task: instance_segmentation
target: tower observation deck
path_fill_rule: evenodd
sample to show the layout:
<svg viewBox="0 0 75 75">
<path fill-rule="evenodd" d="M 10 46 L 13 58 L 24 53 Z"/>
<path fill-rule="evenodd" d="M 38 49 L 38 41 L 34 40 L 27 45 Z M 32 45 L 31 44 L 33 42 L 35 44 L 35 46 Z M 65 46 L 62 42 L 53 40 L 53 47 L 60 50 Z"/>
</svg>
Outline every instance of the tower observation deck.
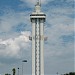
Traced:
<svg viewBox="0 0 75 75">
<path fill-rule="evenodd" d="M 39 2 L 39 0 L 35 6 L 35 10 L 34 11 L 30 16 L 30 20 L 32 24 L 32 38 L 31 36 L 32 44 L 32 75 L 44 75 L 44 24 L 46 17 L 46 15 L 42 12 L 41 11 L 41 6 Z"/>
</svg>

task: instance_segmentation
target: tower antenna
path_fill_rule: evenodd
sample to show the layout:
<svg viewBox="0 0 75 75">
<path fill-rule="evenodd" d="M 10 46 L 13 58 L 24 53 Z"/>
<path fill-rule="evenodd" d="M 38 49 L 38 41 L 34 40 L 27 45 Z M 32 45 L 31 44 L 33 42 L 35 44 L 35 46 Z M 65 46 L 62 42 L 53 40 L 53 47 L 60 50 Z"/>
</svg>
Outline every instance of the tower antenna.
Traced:
<svg viewBox="0 0 75 75">
<path fill-rule="evenodd" d="M 41 7 L 41 0 L 39 0 L 39 3 Z"/>
<path fill-rule="evenodd" d="M 37 0 L 37 1 L 41 7 L 41 0 Z"/>
</svg>

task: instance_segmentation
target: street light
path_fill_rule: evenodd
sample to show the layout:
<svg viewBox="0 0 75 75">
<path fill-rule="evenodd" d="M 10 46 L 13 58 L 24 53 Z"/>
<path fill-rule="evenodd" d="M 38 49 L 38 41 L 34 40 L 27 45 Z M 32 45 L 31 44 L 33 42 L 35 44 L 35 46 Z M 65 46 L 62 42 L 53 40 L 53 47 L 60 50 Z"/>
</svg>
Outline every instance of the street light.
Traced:
<svg viewBox="0 0 75 75">
<path fill-rule="evenodd" d="M 19 75 L 19 67 L 18 69 L 18 75 Z"/>
<path fill-rule="evenodd" d="M 22 62 L 27 62 L 27 60 L 23 60 Z"/>
<path fill-rule="evenodd" d="M 58 71 L 56 74 L 58 75 Z"/>
<path fill-rule="evenodd" d="M 22 64 L 22 75 L 23 75 L 23 63 Z M 24 60 L 21 62 L 27 62 L 27 60 Z"/>
</svg>

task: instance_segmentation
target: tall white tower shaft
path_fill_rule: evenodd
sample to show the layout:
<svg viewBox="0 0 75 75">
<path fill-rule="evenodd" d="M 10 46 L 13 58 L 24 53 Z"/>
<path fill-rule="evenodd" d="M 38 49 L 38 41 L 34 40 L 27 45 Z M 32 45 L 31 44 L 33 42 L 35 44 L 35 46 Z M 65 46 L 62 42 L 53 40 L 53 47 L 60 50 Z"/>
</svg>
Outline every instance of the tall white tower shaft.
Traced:
<svg viewBox="0 0 75 75">
<path fill-rule="evenodd" d="M 31 21 L 32 25 L 32 75 L 44 75 L 44 24 L 46 16 L 43 12 L 42 14 L 40 7 L 41 7 L 39 2 L 37 2 L 37 4 L 35 6 L 35 10 L 30 16 Z"/>
</svg>

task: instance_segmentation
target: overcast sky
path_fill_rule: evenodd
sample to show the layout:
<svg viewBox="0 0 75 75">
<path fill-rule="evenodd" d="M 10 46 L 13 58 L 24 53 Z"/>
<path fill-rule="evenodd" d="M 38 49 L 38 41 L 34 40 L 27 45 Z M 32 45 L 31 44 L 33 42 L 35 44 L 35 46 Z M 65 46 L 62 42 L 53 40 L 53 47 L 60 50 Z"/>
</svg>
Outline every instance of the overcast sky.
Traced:
<svg viewBox="0 0 75 75">
<path fill-rule="evenodd" d="M 12 75 L 12 68 L 16 68 L 16 72 L 18 67 L 20 68 L 20 75 L 22 75 L 22 66 L 23 64 L 24 74 L 24 75 L 29 74 L 27 75 L 31 75 L 31 41 L 27 37 L 31 35 L 31 31 L 32 27 L 30 21 L 30 14 L 34 11 L 34 7 L 35 5 L 37 0 L 0 0 L 0 74 L 3 75 L 6 73 L 11 73 Z M 59 74 L 63 74 L 69 72 L 71 72 L 75 71 L 74 68 L 74 17 L 74 0 L 42 0 L 41 3 L 42 3 L 41 7 L 42 11 L 46 14 L 46 22 L 44 26 L 44 33 L 48 38 L 47 42 L 46 40 L 45 42 L 44 51 L 45 71 L 45 75 L 49 75 L 56 74 L 58 72 Z M 27 59 L 28 62 L 26 63 L 22 63 L 22 59 L 23 60 L 26 59 Z"/>
</svg>

